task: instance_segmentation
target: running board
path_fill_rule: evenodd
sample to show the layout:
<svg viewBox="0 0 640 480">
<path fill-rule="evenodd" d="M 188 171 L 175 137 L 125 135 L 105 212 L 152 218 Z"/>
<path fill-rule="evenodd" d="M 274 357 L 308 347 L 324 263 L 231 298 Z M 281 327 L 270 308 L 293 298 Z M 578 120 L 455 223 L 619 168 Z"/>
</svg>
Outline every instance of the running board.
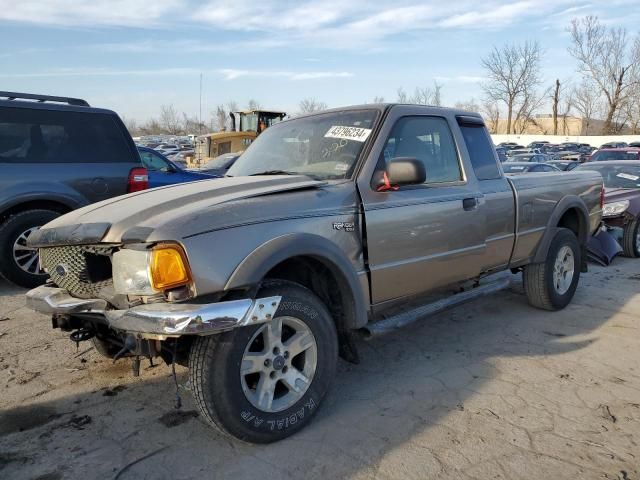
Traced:
<svg viewBox="0 0 640 480">
<path fill-rule="evenodd" d="M 420 306 L 416 308 L 370 324 L 363 328 L 369 338 L 395 330 L 432 315 L 481 297 L 492 294 L 507 288 L 510 284 L 510 279 L 507 278 L 494 281 L 454 295 L 432 303 Z"/>
</svg>

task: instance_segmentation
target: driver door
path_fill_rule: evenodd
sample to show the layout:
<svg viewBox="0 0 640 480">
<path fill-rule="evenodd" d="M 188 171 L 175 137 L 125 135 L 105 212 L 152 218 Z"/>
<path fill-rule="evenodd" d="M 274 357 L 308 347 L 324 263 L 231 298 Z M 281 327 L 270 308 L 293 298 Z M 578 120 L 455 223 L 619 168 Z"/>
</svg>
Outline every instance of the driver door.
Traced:
<svg viewBox="0 0 640 480">
<path fill-rule="evenodd" d="M 476 187 L 476 181 L 468 183 L 448 120 L 444 117 L 425 115 L 393 115 L 393 110 L 386 123 L 392 125 L 384 136 L 382 131 L 379 140 L 386 138 L 383 145 L 376 145 L 371 155 L 378 155 L 375 172 L 364 169 L 357 183 L 363 200 L 371 286 L 372 303 L 377 304 L 431 291 L 437 288 L 480 275 L 485 251 L 483 195 Z M 389 160 L 398 157 L 410 157 L 423 161 L 427 179 L 424 184 L 402 187 L 396 190 L 376 191 L 376 182 Z M 370 157 L 368 164 L 376 164 Z"/>
</svg>

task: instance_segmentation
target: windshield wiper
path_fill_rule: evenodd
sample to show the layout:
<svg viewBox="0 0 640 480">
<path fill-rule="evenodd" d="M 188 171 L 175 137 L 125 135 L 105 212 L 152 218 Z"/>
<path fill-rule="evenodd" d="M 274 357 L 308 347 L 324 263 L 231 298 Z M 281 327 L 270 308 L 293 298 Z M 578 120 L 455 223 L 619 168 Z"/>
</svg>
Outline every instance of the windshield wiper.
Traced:
<svg viewBox="0 0 640 480">
<path fill-rule="evenodd" d="M 281 170 L 269 170 L 261 172 L 260 172 L 248 175 L 250 176 L 271 175 L 300 175 L 300 174 L 296 172 L 292 172 Z"/>
</svg>

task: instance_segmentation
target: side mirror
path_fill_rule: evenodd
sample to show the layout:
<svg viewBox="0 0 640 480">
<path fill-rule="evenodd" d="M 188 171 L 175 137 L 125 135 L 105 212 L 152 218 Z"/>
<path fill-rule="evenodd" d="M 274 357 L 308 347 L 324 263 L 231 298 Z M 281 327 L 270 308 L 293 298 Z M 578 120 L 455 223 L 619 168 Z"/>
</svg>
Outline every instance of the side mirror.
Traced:
<svg viewBox="0 0 640 480">
<path fill-rule="evenodd" d="M 423 162 L 413 157 L 397 157 L 389 160 L 387 167 L 387 176 L 390 184 L 394 186 L 413 185 L 423 184 L 426 180 L 426 171 Z"/>
</svg>

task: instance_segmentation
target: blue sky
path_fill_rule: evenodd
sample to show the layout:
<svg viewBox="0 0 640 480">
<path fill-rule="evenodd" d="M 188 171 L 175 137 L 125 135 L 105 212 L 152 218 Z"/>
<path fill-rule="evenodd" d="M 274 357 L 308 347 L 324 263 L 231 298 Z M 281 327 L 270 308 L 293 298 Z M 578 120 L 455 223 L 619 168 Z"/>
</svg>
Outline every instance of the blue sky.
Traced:
<svg viewBox="0 0 640 480">
<path fill-rule="evenodd" d="M 480 97 L 483 72 L 478 60 L 495 45 L 538 39 L 545 50 L 543 75 L 549 85 L 557 77 L 567 81 L 574 77 L 575 63 L 567 52 L 569 37 L 565 30 L 572 17 L 592 14 L 611 25 L 627 27 L 634 35 L 640 28 L 639 0 L 612 0 L 605 2 L 585 2 L 546 0 L 506 2 L 493 0 L 477 1 L 354 0 L 326 1 L 302 0 L 221 1 L 159 0 L 0 0 L 0 89 L 80 97 L 97 106 L 114 109 L 122 115 L 141 121 L 158 114 L 160 104 L 172 104 L 179 110 L 197 116 L 199 107 L 199 77 L 203 73 L 203 118 L 218 104 L 234 100 L 243 107 L 249 99 L 257 99 L 262 106 L 295 112 L 300 99 L 311 96 L 332 106 L 369 102 L 379 95 L 392 102 L 400 85 L 410 92 L 416 87 L 430 87 L 436 79 L 442 86 L 444 104 Z"/>
</svg>

